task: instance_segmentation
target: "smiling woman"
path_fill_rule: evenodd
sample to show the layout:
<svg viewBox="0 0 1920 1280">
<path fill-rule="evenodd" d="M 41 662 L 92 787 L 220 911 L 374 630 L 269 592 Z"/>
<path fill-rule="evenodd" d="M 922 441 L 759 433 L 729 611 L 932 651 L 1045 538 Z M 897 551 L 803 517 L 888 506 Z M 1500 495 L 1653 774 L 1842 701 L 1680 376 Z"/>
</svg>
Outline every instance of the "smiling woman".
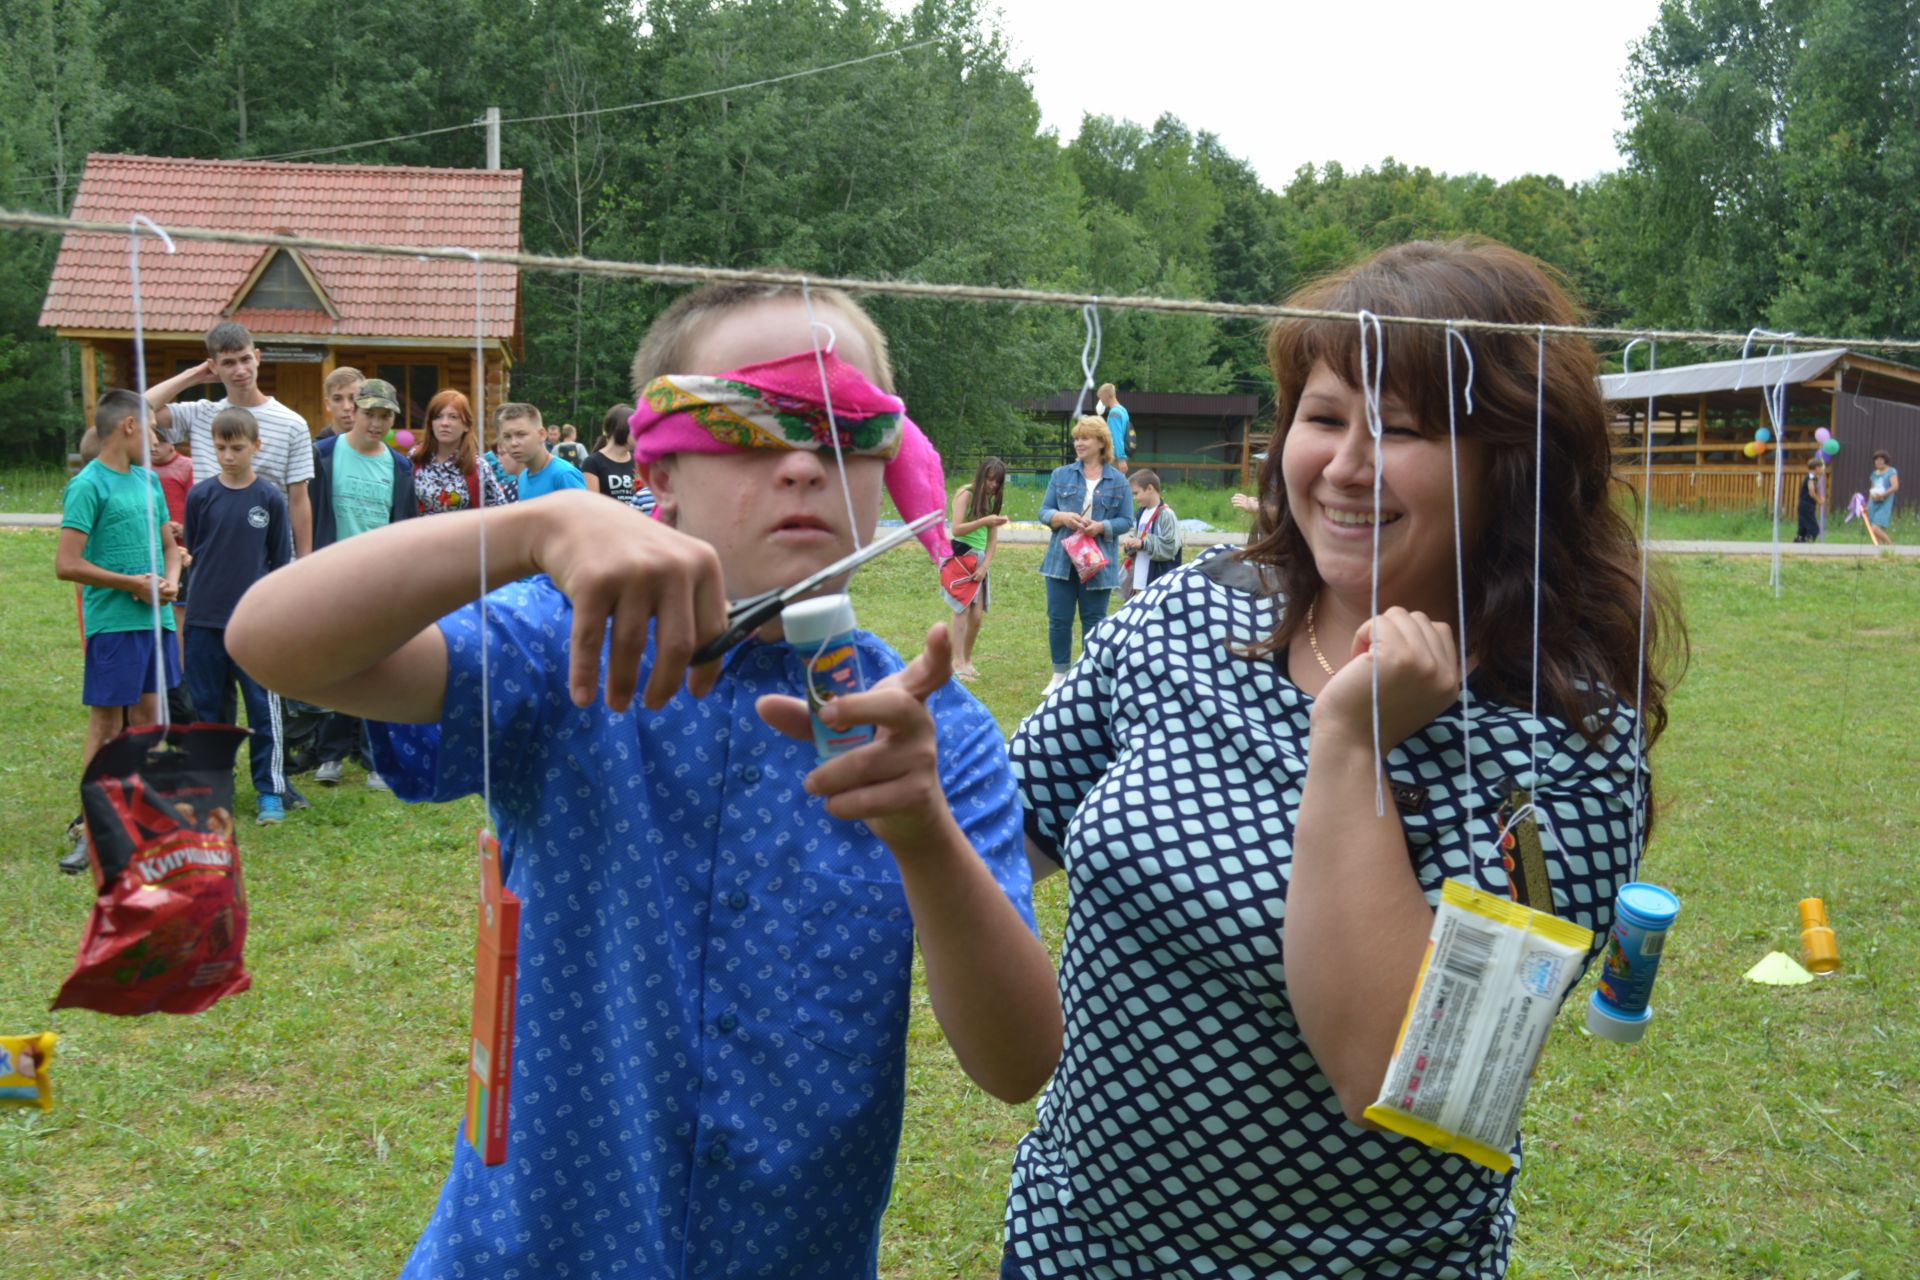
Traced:
<svg viewBox="0 0 1920 1280">
<path fill-rule="evenodd" d="M 1159 580 L 1088 638 L 1086 656 L 1016 734 L 1012 746 L 1035 869 L 1065 868 L 1070 888 L 1061 981 L 1067 1036 L 1058 1073 L 1014 1162 L 1003 1275 L 1500 1276 L 1507 1266 L 1512 1178 L 1375 1128 L 1363 1116 L 1377 1096 L 1446 880 L 1459 879 L 1504 896 L 1511 888 L 1499 852 L 1500 813 L 1517 787 L 1538 809 L 1553 912 L 1604 936 L 1616 890 L 1635 871 L 1649 814 L 1643 751 L 1663 726 L 1666 682 L 1655 669 L 1638 697 L 1641 646 L 1636 544 L 1609 498 L 1606 424 L 1587 347 L 1520 334 L 1474 338 L 1473 413 L 1448 375 L 1445 331 L 1395 328 L 1385 333 L 1377 447 L 1361 387 L 1360 332 L 1353 323 L 1287 322 L 1270 335 L 1280 437 L 1262 472 L 1268 532 L 1239 554 L 1220 547 Z M 1488 241 L 1395 247 L 1289 300 L 1302 308 L 1568 324 L 1573 309 L 1535 261 Z M 1539 714 L 1531 714 L 1530 604 L 1537 536 L 1542 614 Z M 1675 619 L 1657 583 L 1650 597 L 1648 647 Z M 1449 411 L 1461 424 L 1456 517 Z M 1456 519 L 1467 606 L 1456 605 Z M 1529 519 L 1537 474 L 1548 515 Z M 1395 800 L 1376 810 L 1378 779 Z M 1544 443 L 1536 473 L 1535 406 Z"/>
</svg>

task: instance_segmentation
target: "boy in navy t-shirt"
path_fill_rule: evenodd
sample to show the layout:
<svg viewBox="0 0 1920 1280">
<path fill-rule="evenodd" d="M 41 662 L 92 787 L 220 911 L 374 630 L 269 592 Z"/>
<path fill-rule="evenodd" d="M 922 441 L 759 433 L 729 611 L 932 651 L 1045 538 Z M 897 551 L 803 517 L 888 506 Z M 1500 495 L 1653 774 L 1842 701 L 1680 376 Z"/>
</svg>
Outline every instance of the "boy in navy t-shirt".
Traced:
<svg viewBox="0 0 1920 1280">
<path fill-rule="evenodd" d="M 281 822 L 294 794 L 284 774 L 277 696 L 269 694 L 229 657 L 226 645 L 226 625 L 237 602 L 258 579 L 292 561 L 293 548 L 287 503 L 274 485 L 253 473 L 252 461 L 260 446 L 257 421 L 245 408 L 227 408 L 213 418 L 210 429 L 219 471 L 189 491 L 186 508 L 187 544 L 195 563 L 194 589 L 187 608 L 184 678 L 200 721 L 235 723 L 235 683 L 245 704 L 250 738 L 250 767 L 258 798 L 258 822 L 264 826 Z"/>
</svg>

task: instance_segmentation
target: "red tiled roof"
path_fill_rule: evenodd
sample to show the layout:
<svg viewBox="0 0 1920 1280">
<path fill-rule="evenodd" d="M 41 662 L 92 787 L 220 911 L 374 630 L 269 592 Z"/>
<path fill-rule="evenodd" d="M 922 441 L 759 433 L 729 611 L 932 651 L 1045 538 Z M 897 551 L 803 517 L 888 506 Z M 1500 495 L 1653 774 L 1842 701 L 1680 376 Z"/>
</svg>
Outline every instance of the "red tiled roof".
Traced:
<svg viewBox="0 0 1920 1280">
<path fill-rule="evenodd" d="M 71 216 L 82 220 L 124 222 L 141 213 L 164 227 L 200 227 L 398 244 L 518 251 L 521 171 L 218 161 L 94 154 L 87 161 Z M 475 269 L 468 263 L 302 250 L 302 257 L 341 314 L 337 322 L 322 312 L 244 309 L 234 317 L 261 333 L 337 334 L 343 337 L 473 338 Z M 140 253 L 143 321 L 148 331 L 203 332 L 217 322 L 264 253 L 260 246 L 180 241 L 171 256 L 149 239 Z M 131 330 L 132 316 L 127 237 L 71 232 L 62 242 L 39 322 L 46 328 Z M 503 341 L 514 335 L 518 270 L 488 263 L 481 268 L 483 329 L 487 337 Z"/>
</svg>

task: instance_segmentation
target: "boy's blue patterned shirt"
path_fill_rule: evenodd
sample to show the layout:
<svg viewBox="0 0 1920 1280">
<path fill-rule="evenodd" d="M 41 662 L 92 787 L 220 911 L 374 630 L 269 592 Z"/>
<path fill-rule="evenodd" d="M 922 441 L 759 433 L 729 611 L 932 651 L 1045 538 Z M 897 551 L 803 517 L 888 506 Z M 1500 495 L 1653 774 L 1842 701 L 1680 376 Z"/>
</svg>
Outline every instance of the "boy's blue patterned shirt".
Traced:
<svg viewBox="0 0 1920 1280">
<path fill-rule="evenodd" d="M 902 1121 L 913 931 L 895 860 L 863 824 L 833 820 L 800 783 L 816 763 L 812 745 L 776 734 L 753 710 L 757 696 L 800 691 L 798 660 L 789 645 L 748 642 L 729 655 L 716 690 L 701 700 L 682 692 L 659 713 L 573 707 L 566 690 L 571 608 L 549 579 L 538 577 L 497 590 L 488 600 L 494 814 L 509 886 L 523 901 L 507 1163 L 488 1169 L 462 1135 L 434 1214 L 402 1273 L 407 1277 L 686 1276 L 872 1277 Z M 943 787 L 956 818 L 1029 928 L 1034 924 L 1017 800 L 999 728 L 972 695 L 951 684 L 933 696 Z M 479 608 L 476 603 L 441 620 L 450 666 L 442 720 L 434 726 L 370 724 L 376 766 L 403 799 L 444 801 L 481 791 Z M 869 681 L 901 669 L 900 658 L 872 635 L 858 633 Z"/>
</svg>

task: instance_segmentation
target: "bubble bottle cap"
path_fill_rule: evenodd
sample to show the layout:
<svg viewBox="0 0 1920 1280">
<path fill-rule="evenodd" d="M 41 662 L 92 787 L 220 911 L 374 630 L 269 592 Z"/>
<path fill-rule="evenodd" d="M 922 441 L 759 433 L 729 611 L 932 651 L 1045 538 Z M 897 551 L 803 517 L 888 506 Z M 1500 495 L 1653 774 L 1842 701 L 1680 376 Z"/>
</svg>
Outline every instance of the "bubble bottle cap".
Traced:
<svg viewBox="0 0 1920 1280">
<path fill-rule="evenodd" d="M 1679 913 L 1681 905 L 1677 897 L 1669 891 L 1651 883 L 1634 881 L 1623 885 L 1618 892 L 1616 900 L 1616 913 L 1630 923 L 1642 929 L 1657 931 L 1670 927 Z"/>
<path fill-rule="evenodd" d="M 1617 1043 L 1633 1043 L 1642 1039 L 1653 1012 L 1650 1006 L 1637 1015 L 1624 1014 L 1609 1005 L 1596 990 L 1590 997 L 1585 1014 L 1586 1028 L 1595 1035 Z"/>
<path fill-rule="evenodd" d="M 845 594 L 834 594 L 796 602 L 785 607 L 781 613 L 787 642 L 799 648 L 818 645 L 855 628 L 855 617 L 850 598 Z"/>
</svg>

